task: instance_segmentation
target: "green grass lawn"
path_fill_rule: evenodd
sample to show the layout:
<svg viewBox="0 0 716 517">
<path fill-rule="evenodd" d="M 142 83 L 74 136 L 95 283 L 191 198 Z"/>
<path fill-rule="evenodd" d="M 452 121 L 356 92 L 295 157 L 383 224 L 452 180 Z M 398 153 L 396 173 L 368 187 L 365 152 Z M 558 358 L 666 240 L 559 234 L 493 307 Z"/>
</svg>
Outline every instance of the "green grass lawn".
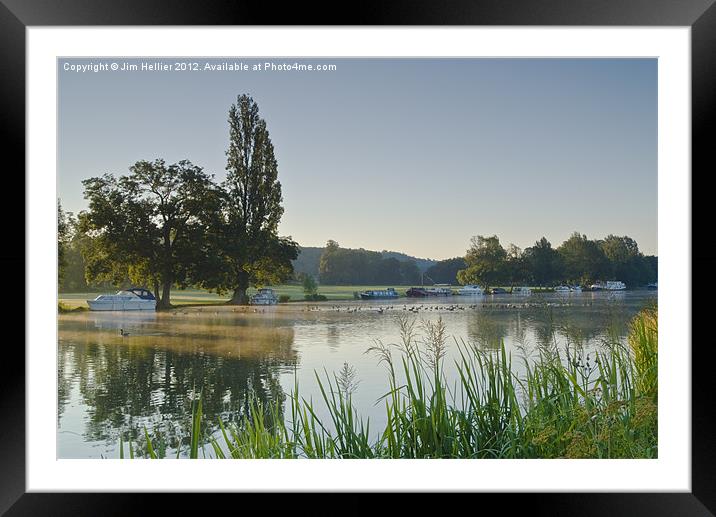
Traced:
<svg viewBox="0 0 716 517">
<path fill-rule="evenodd" d="M 188 289 L 182 290 L 176 289 L 171 292 L 171 301 L 173 305 L 214 304 L 226 303 L 230 298 L 231 293 L 218 294 L 199 289 Z M 319 286 L 318 293 L 324 295 L 330 300 L 348 300 L 354 298 L 353 292 L 374 289 L 384 289 L 391 286 Z M 82 293 L 59 293 L 59 302 L 68 309 L 79 307 L 87 307 L 86 300 L 95 298 L 100 293 L 94 292 L 86 292 Z M 278 296 L 285 295 L 291 296 L 291 301 L 304 301 L 304 293 L 301 285 L 282 285 L 272 287 Z M 405 292 L 410 286 L 404 286 L 395 288 L 401 296 L 405 296 Z M 249 295 L 255 293 L 256 289 L 249 289 Z"/>
</svg>

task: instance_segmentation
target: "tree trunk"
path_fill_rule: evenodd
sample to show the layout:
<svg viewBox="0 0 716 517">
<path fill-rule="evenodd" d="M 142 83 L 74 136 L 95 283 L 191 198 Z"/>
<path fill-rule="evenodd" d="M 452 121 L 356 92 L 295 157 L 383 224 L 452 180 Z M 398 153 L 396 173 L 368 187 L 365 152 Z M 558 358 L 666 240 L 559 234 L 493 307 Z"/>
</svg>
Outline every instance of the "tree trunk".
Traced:
<svg viewBox="0 0 716 517">
<path fill-rule="evenodd" d="M 162 286 L 162 294 L 160 299 L 157 304 L 158 308 L 166 309 L 171 308 L 170 299 L 171 282 L 165 282 Z"/>
<path fill-rule="evenodd" d="M 246 291 L 249 286 L 249 277 L 248 273 L 241 271 L 237 276 L 237 286 L 231 299 L 229 303 L 235 305 L 248 305 L 249 301 Z"/>
<path fill-rule="evenodd" d="M 171 308 L 170 298 L 171 294 L 170 292 L 173 281 L 173 272 L 170 264 L 172 251 L 171 244 L 171 227 L 169 224 L 165 223 L 163 230 L 164 263 L 162 269 L 161 282 L 162 280 L 162 295 L 160 300 L 158 300 L 158 308 L 167 309 Z"/>
</svg>

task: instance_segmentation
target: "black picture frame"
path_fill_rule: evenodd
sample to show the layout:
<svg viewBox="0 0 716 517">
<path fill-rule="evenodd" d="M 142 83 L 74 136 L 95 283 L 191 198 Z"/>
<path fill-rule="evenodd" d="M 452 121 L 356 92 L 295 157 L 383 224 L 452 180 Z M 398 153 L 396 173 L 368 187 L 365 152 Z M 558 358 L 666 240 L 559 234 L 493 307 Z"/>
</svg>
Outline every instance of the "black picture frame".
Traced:
<svg viewBox="0 0 716 517">
<path fill-rule="evenodd" d="M 342 12 L 334 7 L 297 3 L 277 8 L 268 3 L 223 0 L 210 2 L 158 0 L 154 1 L 0 0 L 0 97 L 4 154 L 15 165 L 4 170 L 3 182 L 17 181 L 17 189 L 7 189 L 5 195 L 20 201 L 19 191 L 26 191 L 22 173 L 25 168 L 25 29 L 31 26 L 136 25 L 425 25 L 689 26 L 691 30 L 692 118 L 692 224 L 708 224 L 709 188 L 695 189 L 696 179 L 706 177 L 713 164 L 709 131 L 715 124 L 714 108 L 716 93 L 716 0 L 513 0 L 508 3 L 503 0 L 478 1 L 454 0 L 448 3 L 417 1 L 392 3 L 364 2 Z M 712 413 L 711 344 L 707 341 L 692 347 L 692 491 L 688 493 L 621 493 L 509 494 L 511 511 L 521 504 L 533 515 L 714 515 L 716 511 L 716 443 Z M 125 515 L 144 507 L 147 496 L 112 494 L 25 494 L 25 355 L 23 349 L 8 341 L 0 366 L 0 511 L 12 515 Z M 24 235 L 15 223 L 16 236 L 5 236 L 12 245 L 1 246 L 0 257 L 6 271 L 25 270 Z M 704 245 L 692 250 L 692 279 L 716 264 L 714 246 Z M 709 305 L 698 301 L 699 289 L 693 289 L 692 322 L 705 318 Z M 163 512 L 170 513 L 172 506 L 185 506 L 186 500 L 173 494 L 162 498 Z M 17 296 L 12 297 L 4 315 L 18 312 Z M 32 309 L 31 294 L 25 309 Z M 483 498 L 506 497 L 485 494 Z"/>
</svg>

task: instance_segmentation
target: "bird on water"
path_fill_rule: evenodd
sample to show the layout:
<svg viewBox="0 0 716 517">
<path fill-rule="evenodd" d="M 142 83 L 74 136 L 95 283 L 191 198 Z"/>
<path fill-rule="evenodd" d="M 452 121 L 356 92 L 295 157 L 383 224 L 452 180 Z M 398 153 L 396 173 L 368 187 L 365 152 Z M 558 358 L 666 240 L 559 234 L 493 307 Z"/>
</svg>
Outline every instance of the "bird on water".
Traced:
<svg viewBox="0 0 716 517">
<path fill-rule="evenodd" d="M 125 337 L 130 335 L 130 334 L 124 331 L 123 328 L 120 328 L 120 336 Z"/>
</svg>

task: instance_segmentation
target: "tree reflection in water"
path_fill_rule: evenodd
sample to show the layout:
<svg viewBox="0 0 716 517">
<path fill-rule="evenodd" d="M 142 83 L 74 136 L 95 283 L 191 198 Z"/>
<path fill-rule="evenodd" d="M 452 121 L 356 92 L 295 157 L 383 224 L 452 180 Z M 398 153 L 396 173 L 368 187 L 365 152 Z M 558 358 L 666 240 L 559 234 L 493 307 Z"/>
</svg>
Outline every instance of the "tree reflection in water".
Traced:
<svg viewBox="0 0 716 517">
<path fill-rule="evenodd" d="M 492 350 L 498 350 L 501 343 L 507 335 L 510 322 L 516 315 L 503 311 L 489 310 L 487 311 L 478 311 L 468 319 L 467 330 L 468 339 L 474 342 L 482 348 Z"/>
<path fill-rule="evenodd" d="M 85 421 L 84 438 L 88 441 L 117 441 L 121 428 L 125 440 L 143 440 L 145 426 L 150 432 L 160 431 L 162 446 L 176 447 L 179 440 L 189 427 L 192 395 L 201 392 L 203 408 L 203 428 L 216 428 L 219 416 L 225 422 L 233 421 L 249 411 L 249 401 L 253 399 L 264 404 L 285 398 L 279 379 L 279 374 L 296 367 L 296 355 L 293 349 L 293 329 L 275 328 L 252 336 L 259 339 L 243 344 L 234 336 L 231 345 L 214 339 L 206 343 L 174 341 L 172 346 L 150 346 L 137 340 L 117 341 L 113 336 L 89 336 L 85 339 L 63 340 L 58 349 L 59 376 L 58 405 L 58 424 L 71 397 L 88 407 Z M 71 385 L 78 387 L 73 395 Z M 227 353 L 227 346 L 234 350 Z"/>
</svg>

